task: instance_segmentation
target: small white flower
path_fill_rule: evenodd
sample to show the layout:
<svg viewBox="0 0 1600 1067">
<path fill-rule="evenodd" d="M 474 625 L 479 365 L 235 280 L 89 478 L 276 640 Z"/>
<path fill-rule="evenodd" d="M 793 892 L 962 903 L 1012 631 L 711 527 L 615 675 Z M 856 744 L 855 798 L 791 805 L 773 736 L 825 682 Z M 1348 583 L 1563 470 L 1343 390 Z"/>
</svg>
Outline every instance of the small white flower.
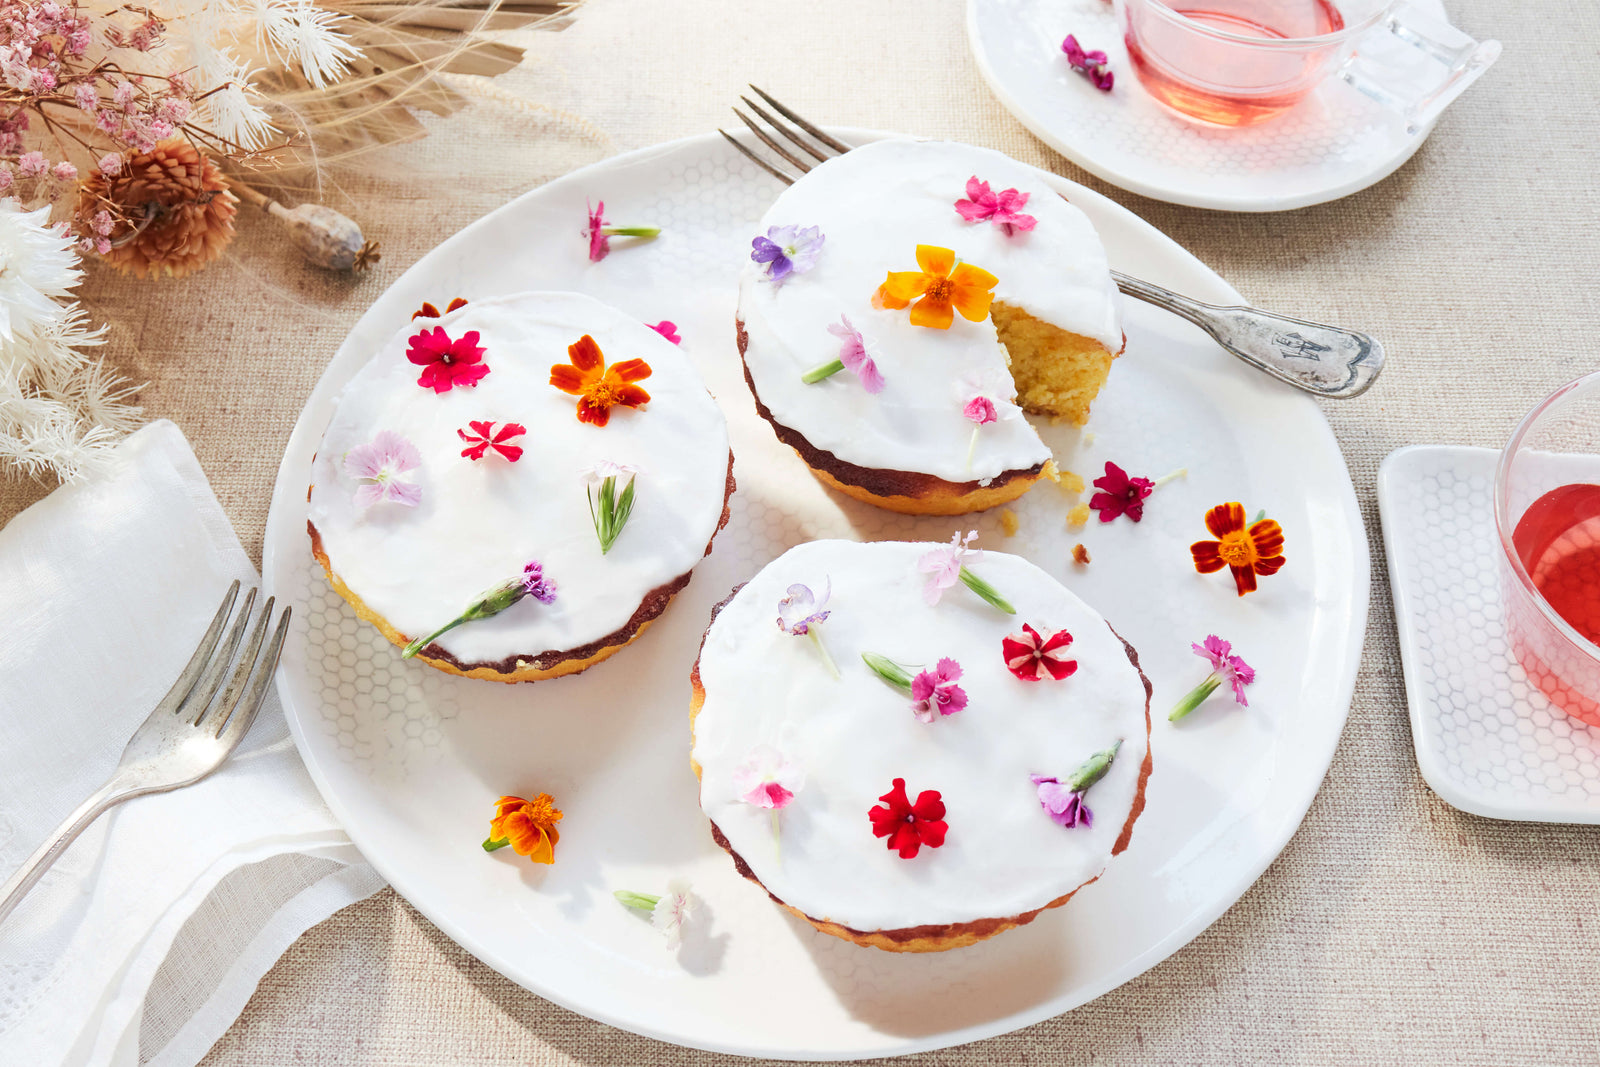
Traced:
<svg viewBox="0 0 1600 1067">
<path fill-rule="evenodd" d="M 584 480 L 588 484 L 597 486 L 609 477 L 615 477 L 620 482 L 625 482 L 630 477 L 638 473 L 638 468 L 632 465 L 620 463 L 609 460 L 601 460 L 593 466 L 582 468 L 580 472 Z"/>
<path fill-rule="evenodd" d="M 652 910 L 651 917 L 652 926 L 663 934 L 669 949 L 675 949 L 682 943 L 682 928 L 698 906 L 698 902 L 691 892 L 689 883 L 681 878 L 668 881 L 666 893 L 662 895 Z"/>
<path fill-rule="evenodd" d="M 66 310 L 52 298 L 66 296 L 81 279 L 74 237 L 48 224 L 49 206 L 30 212 L 22 211 L 15 200 L 0 201 L 0 342 L 36 337 L 62 321 Z"/>
</svg>

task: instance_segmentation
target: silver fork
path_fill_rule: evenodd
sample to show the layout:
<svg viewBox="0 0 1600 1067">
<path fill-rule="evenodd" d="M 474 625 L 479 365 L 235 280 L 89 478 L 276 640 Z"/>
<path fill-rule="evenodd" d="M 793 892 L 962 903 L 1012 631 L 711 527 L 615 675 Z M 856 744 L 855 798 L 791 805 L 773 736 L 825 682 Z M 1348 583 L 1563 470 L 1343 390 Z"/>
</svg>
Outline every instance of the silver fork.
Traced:
<svg viewBox="0 0 1600 1067">
<path fill-rule="evenodd" d="M 4 920 L 56 859 L 103 812 L 131 798 L 192 785 L 218 769 L 231 755 L 254 722 L 272 678 L 288 628 L 291 610 L 285 607 L 269 642 L 266 636 L 275 601 L 269 597 L 231 676 L 227 670 L 238 650 L 258 591 L 252 587 L 223 640 L 223 636 L 241 584 L 234 580 L 194 654 L 171 689 L 131 738 L 115 771 L 105 783 L 84 801 L 0 888 L 0 923 Z"/>
<path fill-rule="evenodd" d="M 1380 343 L 1365 333 L 1291 317 L 1251 307 L 1211 305 L 1113 270 L 1111 274 L 1122 292 L 1176 314 L 1206 331 L 1222 348 L 1247 363 L 1301 390 L 1330 399 L 1353 398 L 1368 390 L 1382 369 L 1385 354 Z M 741 101 L 773 130 L 777 139 L 737 107 L 732 110 L 757 139 L 778 157 L 782 165 L 769 161 L 724 130 L 718 130 L 738 151 L 784 183 L 791 184 L 815 164 L 851 150 L 851 146 L 831 136 L 754 85 L 749 86 L 777 115 L 742 95 Z M 798 153 L 785 146 L 778 138 L 788 142 Z"/>
</svg>

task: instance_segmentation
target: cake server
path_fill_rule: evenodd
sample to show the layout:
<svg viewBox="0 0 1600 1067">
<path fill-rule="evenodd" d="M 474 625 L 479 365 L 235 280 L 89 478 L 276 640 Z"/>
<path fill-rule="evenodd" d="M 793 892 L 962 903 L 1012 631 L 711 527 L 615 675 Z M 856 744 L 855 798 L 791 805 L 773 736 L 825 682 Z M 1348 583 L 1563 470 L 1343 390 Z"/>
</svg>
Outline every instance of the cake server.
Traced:
<svg viewBox="0 0 1600 1067">
<path fill-rule="evenodd" d="M 1208 333 L 1222 348 L 1253 367 L 1308 393 L 1331 399 L 1358 397 L 1374 383 L 1384 364 L 1383 345 L 1365 333 L 1246 306 L 1223 306 L 1205 303 L 1114 270 L 1110 274 L 1122 292 L 1180 316 Z M 777 135 L 777 139 L 738 107 L 733 110 L 752 134 L 782 162 L 773 162 L 722 129 L 718 130 L 738 151 L 785 184 L 791 184 L 814 165 L 779 141 L 780 137 L 816 163 L 849 151 L 853 147 L 828 134 L 752 84 L 750 88 L 791 126 L 743 95 L 741 101 Z"/>
</svg>

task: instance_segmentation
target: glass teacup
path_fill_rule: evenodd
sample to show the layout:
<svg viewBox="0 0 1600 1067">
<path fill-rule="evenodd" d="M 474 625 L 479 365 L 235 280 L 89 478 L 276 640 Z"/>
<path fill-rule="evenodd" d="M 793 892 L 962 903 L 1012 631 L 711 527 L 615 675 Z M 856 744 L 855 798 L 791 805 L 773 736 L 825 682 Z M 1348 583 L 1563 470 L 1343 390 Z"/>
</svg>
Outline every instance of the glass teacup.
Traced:
<svg viewBox="0 0 1600 1067">
<path fill-rule="evenodd" d="M 1500 55 L 1497 41 L 1478 42 L 1452 26 L 1400 0 L 1114 0 L 1131 63 L 1142 85 L 1156 100 L 1185 117 L 1224 127 L 1247 126 L 1267 121 L 1294 107 L 1324 80 L 1336 76 L 1404 118 L 1411 133 L 1423 129 Z"/>
<path fill-rule="evenodd" d="M 1518 427 L 1501 456 L 1495 479 L 1495 515 L 1502 552 L 1500 562 L 1502 594 L 1511 649 L 1531 681 L 1565 712 L 1591 725 L 1600 726 L 1600 371 L 1563 387 L 1536 407 Z"/>
</svg>

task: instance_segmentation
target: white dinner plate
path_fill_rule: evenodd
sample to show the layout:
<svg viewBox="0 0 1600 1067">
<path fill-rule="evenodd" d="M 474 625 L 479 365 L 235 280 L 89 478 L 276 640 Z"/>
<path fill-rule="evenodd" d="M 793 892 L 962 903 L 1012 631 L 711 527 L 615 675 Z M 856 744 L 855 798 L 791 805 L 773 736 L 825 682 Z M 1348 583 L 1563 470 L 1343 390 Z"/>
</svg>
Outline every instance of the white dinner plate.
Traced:
<svg viewBox="0 0 1600 1067">
<path fill-rule="evenodd" d="M 1143 522 L 1067 529 L 1068 496 L 1045 482 L 1013 506 L 1021 528 L 1006 538 L 996 515 L 917 519 L 876 510 L 822 488 L 755 412 L 733 341 L 736 280 L 758 220 L 780 187 L 712 135 L 618 156 L 532 191 L 446 240 L 381 295 L 332 359 L 293 432 L 276 485 L 263 556 L 267 586 L 296 610 L 278 681 L 292 730 L 315 782 L 362 852 L 422 913 L 479 958 L 532 991 L 598 1020 L 670 1042 L 755 1056 L 818 1059 L 882 1056 L 948 1046 L 1015 1029 L 1073 1008 L 1140 974 L 1188 942 L 1242 895 L 1292 836 L 1327 770 L 1348 712 L 1367 613 L 1369 556 L 1350 478 L 1329 427 L 1310 399 L 1233 361 L 1194 328 L 1141 303 L 1126 304 L 1127 349 L 1095 407 L 1089 434 L 1041 426 L 1064 466 L 1092 477 L 1109 458 L 1137 475 L 1189 469 L 1150 498 Z M 924 956 L 893 955 L 824 936 L 774 906 L 712 841 L 689 764 L 688 673 L 713 604 L 792 544 L 823 537 L 947 540 L 956 527 L 980 529 L 982 545 L 1026 555 L 1099 608 L 1136 647 L 1155 687 L 1154 772 L 1131 846 L 1099 881 L 1028 926 L 970 948 Z M 394 327 L 425 300 L 477 299 L 529 288 L 580 289 L 651 322 L 671 318 L 729 421 L 738 481 L 730 522 L 677 601 L 634 645 L 583 675 L 518 687 L 456 678 L 406 660 L 330 590 L 305 533 L 307 473 L 337 393 Z M 1105 197 L 1044 174 L 1097 224 L 1115 267 L 1212 302 L 1237 303 L 1240 295 L 1170 240 Z M 1288 565 L 1251 597 L 1239 599 L 1227 574 L 1197 576 L 1188 556 L 1208 507 L 1231 499 L 1268 512 L 1286 528 Z M 566 814 L 553 868 L 481 849 L 496 796 L 550 791 Z M 1259 672 L 1247 710 L 1216 699 L 1175 728 L 1164 712 L 1208 671 L 1188 647 L 1212 631 L 1232 640 Z M 658 893 L 670 877 L 687 877 L 704 903 L 681 950 L 671 953 L 647 921 L 612 899 L 616 888 Z M 613 222 L 664 227 L 652 243 L 617 242 L 609 258 L 591 265 L 582 233 L 586 200 L 603 200 Z M 1081 540 L 1093 556 L 1087 568 L 1071 563 L 1071 546 Z M 842 129 L 838 135 L 860 143 L 883 135 Z"/>
<path fill-rule="evenodd" d="M 1334 200 L 1368 187 L 1392 173 L 1416 152 L 1434 125 L 1410 134 L 1405 120 L 1336 78 L 1322 84 L 1292 111 L 1259 126 L 1227 130 L 1187 121 L 1162 108 L 1143 88 L 1131 65 L 1110 0 L 968 0 L 968 39 L 981 74 L 1005 108 L 1045 143 L 1094 175 L 1133 193 L 1187 206 L 1242 212 L 1282 211 Z M 1116 80 L 1113 91 L 1101 92 L 1069 67 L 1059 46 L 1069 32 L 1087 49 L 1105 51 Z M 1444 19 L 1440 0 L 1416 0 L 1417 7 Z"/>
</svg>

